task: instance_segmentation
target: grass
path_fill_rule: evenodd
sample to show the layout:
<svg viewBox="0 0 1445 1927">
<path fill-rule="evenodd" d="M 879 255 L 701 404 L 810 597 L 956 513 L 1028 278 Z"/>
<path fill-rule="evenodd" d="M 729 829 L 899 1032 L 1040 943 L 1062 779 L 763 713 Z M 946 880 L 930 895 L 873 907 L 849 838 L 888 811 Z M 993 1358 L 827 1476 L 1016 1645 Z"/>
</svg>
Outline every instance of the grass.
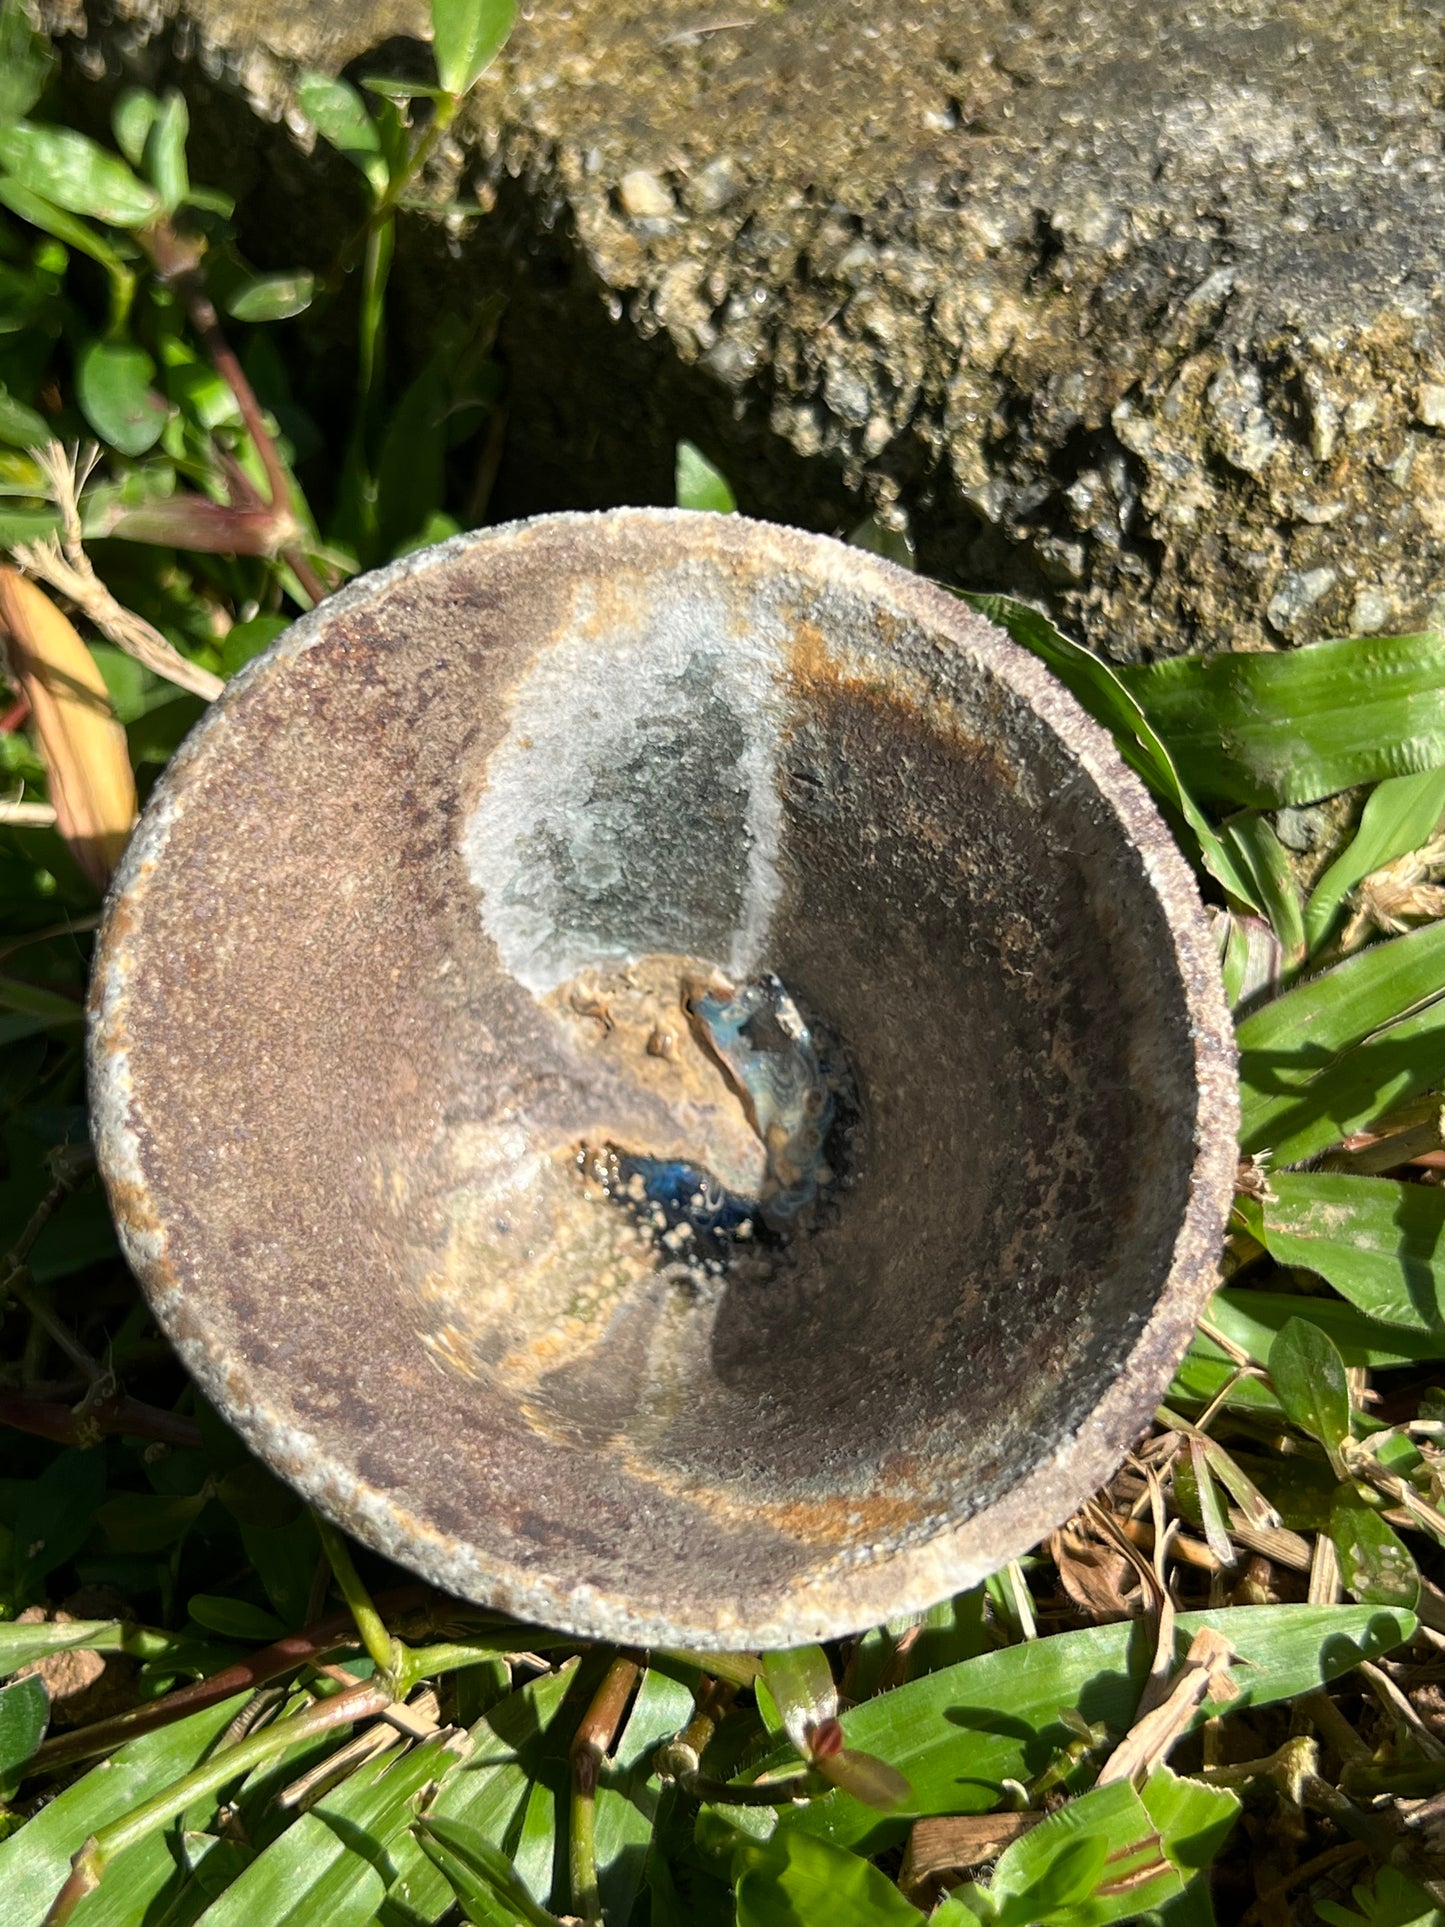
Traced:
<svg viewBox="0 0 1445 1927">
<path fill-rule="evenodd" d="M 1445 1094 L 1445 843 L 1445 646 L 1438 637 L 1348 639 L 1286 654 L 1113 670 L 1021 604 L 975 597 L 1112 731 L 1200 872 L 1238 1025 L 1245 1101 L 1239 1191 L 1219 1288 L 1148 1440 L 1108 1488 L 1037 1551 L 973 1592 L 825 1651 L 730 1656 L 612 1653 L 436 1596 L 340 1538 L 254 1461 L 183 1376 L 121 1264 L 87 1147 L 81 1005 L 100 893 L 137 805 L 210 696 L 304 610 L 356 570 L 484 518 L 505 394 L 485 333 L 446 333 L 424 368 L 387 376 L 386 279 L 396 218 L 426 196 L 426 155 L 510 24 L 510 6 L 437 0 L 438 90 L 302 79 L 305 111 L 357 171 L 356 224 L 328 274 L 255 274 L 236 249 L 225 193 L 190 182 L 180 97 L 122 96 L 109 149 L 66 128 L 48 51 L 10 0 L 0 7 L 0 543 L 24 571 L 0 570 L 11 684 L 0 721 L 0 1138 L 0 1421 L 7 1429 L 0 1511 L 0 1911 L 4 1923 L 408 1927 L 449 1919 L 871 1927 L 871 1923 L 1333 1922 L 1445 1921 L 1438 1812 L 1445 1813 Z M 357 353 L 346 422 L 311 415 L 305 318 L 349 325 Z M 677 470 L 685 504 L 726 513 L 728 483 L 687 444 Z M 1348 791 L 1313 819 L 1324 846 L 1309 862 L 1284 848 L 1276 826 Z M 906 560 L 890 532 L 868 524 L 854 538 Z M 62 453 L 93 440 L 96 466 Z"/>
</svg>

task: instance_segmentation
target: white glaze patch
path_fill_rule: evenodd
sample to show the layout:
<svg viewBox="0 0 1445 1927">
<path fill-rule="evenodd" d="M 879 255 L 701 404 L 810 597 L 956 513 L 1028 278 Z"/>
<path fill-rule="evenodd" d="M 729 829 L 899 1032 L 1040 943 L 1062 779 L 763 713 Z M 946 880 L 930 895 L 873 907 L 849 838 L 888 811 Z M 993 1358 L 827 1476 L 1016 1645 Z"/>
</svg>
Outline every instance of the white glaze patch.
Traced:
<svg viewBox="0 0 1445 1927">
<path fill-rule="evenodd" d="M 488 759 L 486 788 L 467 822 L 461 846 L 470 877 L 480 892 L 482 922 L 506 969 L 539 996 L 586 968 L 668 951 L 706 958 L 742 978 L 759 968 L 780 887 L 777 865 L 782 812 L 776 784 L 784 631 L 775 614 L 755 605 L 744 625 L 731 617 L 711 568 L 694 566 L 644 588 L 610 589 L 604 611 L 587 584 L 578 591 L 565 639 L 539 655 L 512 693 L 509 731 Z"/>
</svg>

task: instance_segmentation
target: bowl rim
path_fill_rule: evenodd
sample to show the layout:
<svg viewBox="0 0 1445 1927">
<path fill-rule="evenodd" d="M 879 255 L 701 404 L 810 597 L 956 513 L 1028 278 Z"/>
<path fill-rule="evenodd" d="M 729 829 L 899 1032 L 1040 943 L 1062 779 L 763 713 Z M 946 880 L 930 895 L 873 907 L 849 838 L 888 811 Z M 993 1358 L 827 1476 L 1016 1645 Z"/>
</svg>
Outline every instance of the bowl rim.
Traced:
<svg viewBox="0 0 1445 1927">
<path fill-rule="evenodd" d="M 229 682 L 177 751 L 156 785 L 113 880 L 97 938 L 88 1008 L 89 1095 L 96 1154 L 122 1248 L 161 1326 L 210 1401 L 265 1463 L 334 1523 L 443 1590 L 580 1637 L 695 1650 L 770 1649 L 844 1636 L 898 1615 L 917 1612 L 975 1584 L 1039 1542 L 1110 1478 L 1151 1421 L 1213 1289 L 1237 1168 L 1238 1103 L 1232 1021 L 1194 876 L 1150 796 L 1106 733 L 1037 659 L 945 587 L 871 553 L 788 525 L 679 509 L 625 508 L 543 515 L 461 534 L 357 577 L 298 620 Z M 320 1440 L 264 1406 L 240 1361 L 180 1327 L 181 1286 L 168 1261 L 166 1230 L 151 1199 L 135 1125 L 128 1025 L 129 942 L 143 914 L 145 896 L 211 739 L 256 679 L 321 640 L 333 623 L 412 577 L 484 551 L 569 527 L 582 531 L 631 525 L 750 545 L 816 577 L 842 574 L 866 594 L 870 579 L 923 624 L 987 659 L 990 667 L 1073 756 L 1137 851 L 1166 923 L 1192 1048 L 1196 1101 L 1188 1194 L 1165 1279 L 1117 1374 L 1081 1424 L 1010 1489 L 960 1523 L 946 1524 L 915 1542 L 768 1589 L 754 1584 L 747 1601 L 717 1602 L 711 1615 L 669 1613 L 664 1601 L 642 1601 L 520 1568 L 407 1513 L 394 1495 L 361 1478 Z"/>
</svg>

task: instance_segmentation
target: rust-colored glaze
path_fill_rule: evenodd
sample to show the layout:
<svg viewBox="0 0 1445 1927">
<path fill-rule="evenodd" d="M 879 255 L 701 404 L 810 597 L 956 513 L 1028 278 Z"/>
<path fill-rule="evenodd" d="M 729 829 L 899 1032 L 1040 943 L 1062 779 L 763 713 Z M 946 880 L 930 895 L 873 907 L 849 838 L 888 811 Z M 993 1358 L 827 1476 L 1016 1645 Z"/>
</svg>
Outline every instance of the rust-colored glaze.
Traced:
<svg viewBox="0 0 1445 1927">
<path fill-rule="evenodd" d="M 340 1523 L 443 1587 L 589 1636 L 707 1648 L 777 1646 L 834 1635 L 937 1600 L 1026 1549 L 1111 1473 L 1150 1418 L 1210 1288 L 1235 1166 L 1235 1094 L 1229 1024 L 1192 881 L 1159 818 L 1109 742 L 1035 662 L 945 592 L 855 549 L 743 519 L 632 510 L 489 530 L 408 558 L 334 596 L 235 681 L 175 758 L 132 843 L 102 930 L 92 993 L 92 1090 L 99 1154 L 127 1251 L 180 1355 L 261 1456 Z M 588 1174 L 598 1146 L 673 1157 L 701 1132 L 736 1172 L 750 1152 L 735 1100 L 685 1038 L 674 987 L 717 969 L 734 981 L 769 969 L 847 1051 L 860 1110 L 846 1180 L 779 1260 L 762 1252 L 717 1277 L 681 1273 Z"/>
</svg>

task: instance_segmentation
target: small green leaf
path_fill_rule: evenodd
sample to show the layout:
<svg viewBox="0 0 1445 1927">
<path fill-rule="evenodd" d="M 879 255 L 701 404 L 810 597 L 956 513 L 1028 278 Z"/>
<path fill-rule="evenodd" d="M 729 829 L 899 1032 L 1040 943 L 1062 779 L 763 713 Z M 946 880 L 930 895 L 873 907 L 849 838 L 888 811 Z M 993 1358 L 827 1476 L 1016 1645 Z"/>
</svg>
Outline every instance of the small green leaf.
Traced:
<svg viewBox="0 0 1445 1927">
<path fill-rule="evenodd" d="M 134 457 L 143 454 L 159 440 L 169 415 L 168 404 L 150 387 L 155 365 L 145 350 L 135 343 L 103 340 L 90 343 L 81 351 L 76 364 L 76 398 L 89 425 L 101 439 L 122 454 Z"/>
<path fill-rule="evenodd" d="M 1328 1335 L 1306 1317 L 1291 1317 L 1269 1348 L 1268 1369 L 1275 1393 L 1288 1418 L 1325 1447 L 1338 1476 L 1344 1476 L 1338 1450 L 1350 1432 L 1350 1400 L 1344 1360 Z"/>
<path fill-rule="evenodd" d="M 732 491 L 721 471 L 712 464 L 693 443 L 683 440 L 678 443 L 676 453 L 675 492 L 677 506 L 686 510 L 731 513 L 736 511 L 736 502 Z"/>
<path fill-rule="evenodd" d="M 1341 1577 L 1347 1590 L 1362 1603 L 1387 1605 L 1413 1611 L 1420 1597 L 1420 1576 L 1410 1551 L 1385 1519 L 1350 1484 L 1340 1487 L 1331 1509 L 1329 1533 L 1338 1554 Z"/>
<path fill-rule="evenodd" d="M 22 0 L 0 0 L 0 124 L 14 121 L 29 113 L 43 91 L 54 63 L 54 56 L 46 39 L 34 29 Z"/>
<path fill-rule="evenodd" d="M 1445 769 L 1430 769 L 1414 774 L 1389 778 L 1376 786 L 1366 803 L 1355 837 L 1319 878 L 1305 908 L 1305 928 L 1310 951 L 1318 949 L 1330 933 L 1338 911 L 1349 891 L 1371 873 L 1430 842 L 1445 812 Z"/>
<path fill-rule="evenodd" d="M 288 618 L 278 615 L 260 615 L 232 626 L 221 646 L 221 673 L 229 678 L 248 662 L 265 651 L 290 625 Z"/>
<path fill-rule="evenodd" d="M 188 112 L 184 98 L 178 90 L 170 89 L 166 93 L 159 112 L 147 132 L 143 153 L 145 172 L 155 187 L 166 212 L 173 213 L 188 199 L 190 188 L 186 157 L 186 142 L 189 130 Z"/>
<path fill-rule="evenodd" d="M 14 448 L 27 449 L 45 444 L 53 438 L 53 431 L 43 416 L 11 396 L 7 390 L 0 386 L 0 441 Z"/>
<path fill-rule="evenodd" d="M 284 1636 L 287 1629 L 274 1615 L 244 1600 L 218 1595 L 196 1594 L 189 1599 L 187 1608 L 190 1618 L 203 1628 L 229 1639 L 270 1643 Z"/>
<path fill-rule="evenodd" d="M 875 511 L 856 525 L 847 536 L 848 544 L 873 554 L 911 571 L 916 568 L 916 546 L 907 524 L 899 528 Z"/>
<path fill-rule="evenodd" d="M 109 241 L 86 222 L 54 205 L 51 201 L 12 178 L 0 176 L 0 202 L 25 221 L 98 262 L 105 268 L 115 284 L 128 288 L 133 280 L 129 268 Z"/>
<path fill-rule="evenodd" d="M 106 1501 L 99 1509 L 97 1517 L 109 1543 L 115 1551 L 138 1554 L 164 1551 L 182 1539 L 207 1502 L 205 1489 L 196 1494 L 122 1493 Z"/>
<path fill-rule="evenodd" d="M 383 157 L 378 129 L 358 91 L 345 81 L 314 71 L 303 74 L 295 85 L 298 103 L 324 139 L 363 173 L 375 194 L 383 193 L 388 183 L 388 168 Z"/>
<path fill-rule="evenodd" d="M 49 1696 L 43 1679 L 33 1674 L 0 1690 L 0 1786 L 13 1785 L 43 1737 L 49 1717 Z"/>
<path fill-rule="evenodd" d="M 1438 1907 L 1424 1889 L 1393 1866 L 1380 1868 L 1373 1885 L 1362 1883 L 1352 1887 L 1352 1896 L 1361 1911 L 1356 1912 L 1328 1899 L 1312 1900 L 1311 1904 L 1320 1919 L 1332 1927 L 1445 1927 L 1445 1911 Z"/>
<path fill-rule="evenodd" d="M 143 165 L 147 140 L 162 111 L 161 100 L 152 92 L 139 86 L 122 89 L 112 108 L 111 123 L 117 146 L 134 169 Z"/>
<path fill-rule="evenodd" d="M 158 196 L 123 162 L 84 136 L 69 129 L 17 121 L 0 125 L 0 164 L 24 187 L 64 210 L 92 217 L 123 228 L 141 227 L 153 220 L 162 209 Z"/>
<path fill-rule="evenodd" d="M 434 50 L 440 86 L 451 96 L 466 95 L 508 40 L 516 18 L 517 0 L 432 0 L 431 9 Z"/>
<path fill-rule="evenodd" d="M 766 1842 L 746 1840 L 738 1846 L 734 1860 L 737 1900 L 737 1927 L 921 1927 L 925 1917 L 905 1899 L 893 1882 L 870 1862 L 828 1842 L 801 1833 L 780 1831 Z"/>
<path fill-rule="evenodd" d="M 225 305 L 228 313 L 242 322 L 268 322 L 291 318 L 305 311 L 314 296 L 315 278 L 311 273 L 302 271 L 256 277 L 240 284 L 228 293 Z"/>
</svg>

